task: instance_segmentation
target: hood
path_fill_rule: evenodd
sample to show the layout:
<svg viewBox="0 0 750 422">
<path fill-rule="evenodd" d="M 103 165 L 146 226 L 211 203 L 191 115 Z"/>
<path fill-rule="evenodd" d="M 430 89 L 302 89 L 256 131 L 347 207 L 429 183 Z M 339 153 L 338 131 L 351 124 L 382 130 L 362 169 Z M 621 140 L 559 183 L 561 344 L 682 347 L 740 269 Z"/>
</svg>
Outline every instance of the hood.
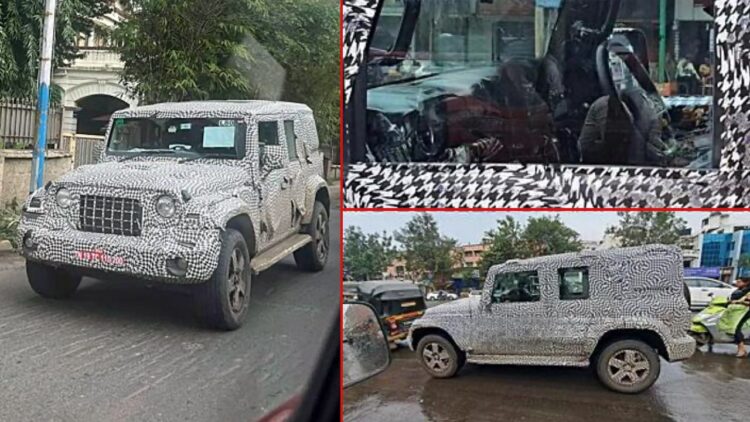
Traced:
<svg viewBox="0 0 750 422">
<path fill-rule="evenodd" d="M 59 179 L 57 183 L 64 186 L 81 186 L 120 189 L 132 189 L 163 192 L 179 192 L 186 189 L 193 197 L 220 191 L 231 190 L 244 184 L 250 177 L 249 173 L 240 167 L 213 164 L 191 163 L 179 164 L 174 161 L 134 161 L 122 162 L 112 161 L 81 167 Z"/>
<path fill-rule="evenodd" d="M 475 296 L 456 300 L 449 302 L 427 309 L 423 317 L 429 319 L 429 318 L 438 317 L 460 315 L 469 315 L 480 306 L 481 297 Z"/>
</svg>

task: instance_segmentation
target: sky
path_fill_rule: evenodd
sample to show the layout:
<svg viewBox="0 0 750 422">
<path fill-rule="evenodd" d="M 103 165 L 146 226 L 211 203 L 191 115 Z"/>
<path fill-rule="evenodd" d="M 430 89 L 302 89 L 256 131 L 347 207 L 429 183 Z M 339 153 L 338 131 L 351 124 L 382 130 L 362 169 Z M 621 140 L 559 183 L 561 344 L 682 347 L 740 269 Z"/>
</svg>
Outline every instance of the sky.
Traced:
<svg viewBox="0 0 750 422">
<path fill-rule="evenodd" d="M 581 235 L 581 240 L 588 241 L 602 241 L 606 228 L 617 224 L 619 218 L 616 212 L 608 212 L 431 212 L 437 221 L 442 234 L 457 240 L 459 244 L 479 243 L 482 239 L 484 233 L 497 226 L 496 221 L 504 218 L 509 215 L 524 223 L 528 218 L 543 215 L 552 216 L 559 215 L 562 221 Z M 390 234 L 395 230 L 399 229 L 417 213 L 416 212 L 344 212 L 344 226 L 358 226 L 366 233 L 379 233 L 385 231 Z M 686 220 L 693 233 L 699 232 L 701 220 L 709 215 L 705 212 L 676 212 L 678 216 Z"/>
</svg>

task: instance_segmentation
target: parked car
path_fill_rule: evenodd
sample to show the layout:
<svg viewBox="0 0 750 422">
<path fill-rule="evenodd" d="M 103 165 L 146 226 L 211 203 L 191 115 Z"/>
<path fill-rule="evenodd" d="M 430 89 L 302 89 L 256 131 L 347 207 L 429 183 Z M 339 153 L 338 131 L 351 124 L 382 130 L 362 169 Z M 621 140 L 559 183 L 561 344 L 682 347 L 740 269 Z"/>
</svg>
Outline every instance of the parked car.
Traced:
<svg viewBox="0 0 750 422">
<path fill-rule="evenodd" d="M 426 300 L 438 301 L 453 300 L 458 299 L 458 295 L 442 290 L 437 291 L 428 293 L 426 296 Z"/>
<path fill-rule="evenodd" d="M 482 292 L 483 291 L 476 289 L 474 289 L 469 292 L 469 296 L 472 297 L 477 296 L 481 296 Z"/>
<path fill-rule="evenodd" d="M 121 276 L 191 287 L 201 319 L 214 328 L 232 330 L 240 326 L 248 311 L 253 277 L 292 253 L 300 269 L 319 272 L 328 261 L 330 197 L 323 175 L 323 158 L 311 109 L 301 104 L 262 101 L 192 102 L 150 105 L 116 112 L 109 123 L 105 146 L 98 164 L 83 166 L 34 192 L 26 201 L 17 234 L 31 288 L 43 297 L 59 299 L 72 296 L 84 275 L 107 279 Z"/>
<path fill-rule="evenodd" d="M 602 383 L 612 390 L 624 393 L 639 393 L 650 387 L 660 375 L 660 357 L 670 362 L 688 359 L 695 352 L 695 342 L 687 333 L 690 323 L 690 314 L 684 292 L 681 251 L 675 246 L 650 245 L 641 247 L 574 253 L 511 261 L 493 267 L 489 270 L 481 296 L 464 299 L 429 309 L 413 324 L 407 341 L 425 370 L 435 378 L 453 377 L 465 363 L 593 367 Z"/>
<path fill-rule="evenodd" d="M 689 290 L 691 299 L 691 307 L 696 308 L 705 308 L 715 298 L 728 298 L 735 289 L 733 286 L 715 279 L 703 277 L 685 277 L 684 281 Z"/>
<path fill-rule="evenodd" d="M 366 281 L 357 283 L 347 283 L 347 300 L 355 300 L 370 304 L 378 314 L 386 330 L 389 343 L 393 344 L 406 338 L 411 324 L 424 313 L 426 306 L 422 292 L 418 286 L 410 283 L 389 281 Z"/>
</svg>

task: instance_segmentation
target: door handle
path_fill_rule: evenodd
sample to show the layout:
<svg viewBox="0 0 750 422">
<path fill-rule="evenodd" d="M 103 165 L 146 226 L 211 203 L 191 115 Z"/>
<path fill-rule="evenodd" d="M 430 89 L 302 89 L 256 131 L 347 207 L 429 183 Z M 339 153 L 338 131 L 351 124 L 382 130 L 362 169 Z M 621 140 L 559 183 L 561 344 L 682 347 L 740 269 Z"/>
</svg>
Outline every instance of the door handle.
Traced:
<svg viewBox="0 0 750 422">
<path fill-rule="evenodd" d="M 281 185 L 281 190 L 285 190 L 289 188 L 291 183 L 291 179 L 287 176 L 284 176 Z"/>
</svg>

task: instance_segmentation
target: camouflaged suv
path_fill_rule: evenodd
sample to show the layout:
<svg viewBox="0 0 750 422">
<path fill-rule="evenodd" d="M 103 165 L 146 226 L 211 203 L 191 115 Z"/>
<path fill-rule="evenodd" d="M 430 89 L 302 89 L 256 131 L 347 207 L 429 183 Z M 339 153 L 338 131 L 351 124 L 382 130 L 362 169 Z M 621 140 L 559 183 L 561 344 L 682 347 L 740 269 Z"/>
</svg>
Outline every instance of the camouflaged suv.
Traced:
<svg viewBox="0 0 750 422">
<path fill-rule="evenodd" d="M 490 268 L 481 296 L 462 299 L 429 309 L 411 327 L 408 342 L 422 365 L 432 377 L 443 378 L 454 376 L 465 363 L 594 367 L 604 385 L 618 392 L 637 393 L 649 388 L 657 379 L 660 371 L 660 356 L 669 361 L 685 360 L 694 354 L 695 341 L 686 334 L 690 324 L 690 314 L 684 291 L 681 250 L 671 246 L 652 245 L 640 247 L 556 255 L 508 262 Z"/>
<path fill-rule="evenodd" d="M 116 112 L 110 121 L 102 154 L 98 164 L 83 166 L 32 194 L 25 202 L 18 234 L 31 288 L 46 298 L 66 298 L 75 292 L 83 276 L 136 278 L 171 284 L 192 285 L 200 316 L 213 328 L 237 329 L 246 315 L 254 275 L 293 253 L 299 268 L 312 271 L 322 270 L 328 258 L 330 201 L 313 114 L 306 105 L 279 102 L 249 101 L 245 102 L 197 102 L 152 105 Z"/>
</svg>

